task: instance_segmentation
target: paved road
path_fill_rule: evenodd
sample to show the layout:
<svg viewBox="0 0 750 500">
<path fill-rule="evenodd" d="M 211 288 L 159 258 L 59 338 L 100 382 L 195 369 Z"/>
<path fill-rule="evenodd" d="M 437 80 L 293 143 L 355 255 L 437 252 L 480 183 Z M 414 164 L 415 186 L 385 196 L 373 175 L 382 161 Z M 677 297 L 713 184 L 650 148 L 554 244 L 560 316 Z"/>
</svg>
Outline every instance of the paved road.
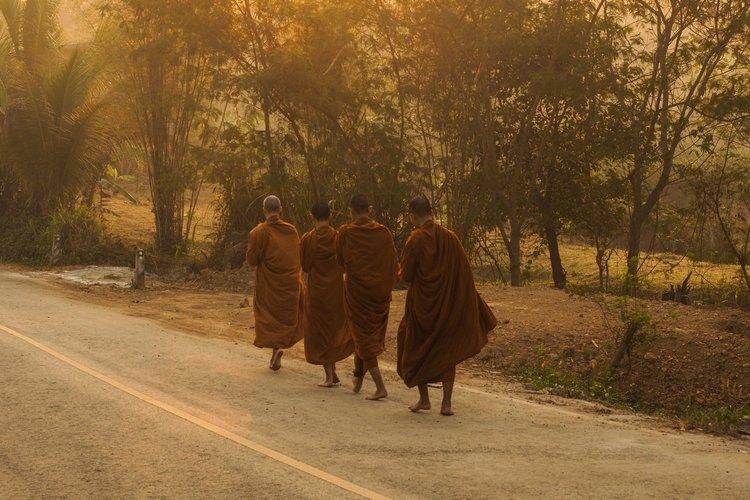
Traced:
<svg viewBox="0 0 750 500">
<path fill-rule="evenodd" d="M 459 388 L 455 396 L 456 418 L 441 418 L 436 412 L 414 416 L 405 409 L 416 395 L 402 388 L 390 373 L 391 398 L 383 402 L 368 402 L 344 389 L 317 389 L 318 369 L 288 358 L 279 374 L 266 369 L 267 353 L 246 345 L 189 335 L 103 307 L 76 301 L 38 280 L 0 271 L 0 379 L 0 497 L 74 496 L 261 497 L 358 497 L 353 488 L 372 496 L 466 498 L 553 496 L 558 497 L 710 496 L 715 497 L 747 497 L 750 492 L 750 456 L 747 445 L 700 435 L 664 433 L 598 415 L 582 414 Z"/>
</svg>

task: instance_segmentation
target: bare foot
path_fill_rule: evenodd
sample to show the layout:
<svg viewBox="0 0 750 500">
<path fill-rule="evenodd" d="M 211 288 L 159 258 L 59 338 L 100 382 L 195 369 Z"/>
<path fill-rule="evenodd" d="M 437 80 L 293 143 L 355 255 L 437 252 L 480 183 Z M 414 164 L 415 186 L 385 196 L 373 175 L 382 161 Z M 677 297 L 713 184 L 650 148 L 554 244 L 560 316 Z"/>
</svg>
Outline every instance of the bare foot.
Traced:
<svg viewBox="0 0 750 500">
<path fill-rule="evenodd" d="M 452 416 L 455 414 L 454 413 L 451 406 L 449 405 L 442 405 L 441 410 L 441 415 L 446 416 Z"/>
<path fill-rule="evenodd" d="M 353 392 L 355 393 L 359 393 L 362 387 L 363 383 L 363 377 L 352 377 L 353 388 Z"/>
<path fill-rule="evenodd" d="M 382 389 L 377 391 L 371 396 L 366 397 L 366 399 L 372 401 L 376 401 L 381 400 L 387 397 L 388 394 L 386 390 Z"/>
<path fill-rule="evenodd" d="M 335 381 L 329 381 L 327 380 L 322 383 L 318 384 L 318 387 L 327 388 L 332 388 L 337 387 L 341 384 L 340 383 Z"/>
<path fill-rule="evenodd" d="M 431 405 L 429 402 L 425 402 L 421 400 L 419 401 L 413 405 L 409 406 L 409 410 L 413 412 L 426 411 L 431 409 Z"/>
<path fill-rule="evenodd" d="M 279 350 L 274 357 L 271 365 L 271 369 L 274 371 L 278 371 L 281 367 L 281 359 L 283 355 L 284 351 L 280 350 Z"/>
</svg>

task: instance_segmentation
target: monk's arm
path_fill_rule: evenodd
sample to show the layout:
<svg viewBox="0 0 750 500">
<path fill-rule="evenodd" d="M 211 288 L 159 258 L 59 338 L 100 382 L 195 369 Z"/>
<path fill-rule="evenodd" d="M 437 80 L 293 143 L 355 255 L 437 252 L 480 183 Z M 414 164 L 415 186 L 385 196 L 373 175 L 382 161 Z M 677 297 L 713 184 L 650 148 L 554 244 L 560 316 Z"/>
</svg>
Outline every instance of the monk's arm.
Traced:
<svg viewBox="0 0 750 500">
<path fill-rule="evenodd" d="M 261 262 L 267 241 L 267 234 L 258 228 L 256 228 L 249 233 L 247 250 L 246 253 L 246 261 L 251 271 L 251 278 L 250 283 L 251 291 L 255 281 L 256 269 Z"/>
<path fill-rule="evenodd" d="M 303 280 L 307 285 L 308 281 L 308 276 L 312 266 L 312 252 L 310 239 L 310 235 L 304 235 L 300 242 L 300 261 L 302 272 L 302 276 Z"/>
<path fill-rule="evenodd" d="M 400 282 L 401 282 L 408 286 L 412 283 L 416 270 L 418 259 L 418 251 L 419 245 L 418 238 L 413 235 L 408 238 L 400 259 L 398 277 Z"/>
<path fill-rule="evenodd" d="M 310 238 L 307 234 L 301 239 L 300 246 L 300 262 L 303 273 L 309 273 L 312 266 L 312 255 L 311 249 Z"/>
<path fill-rule="evenodd" d="M 256 230 L 251 230 L 248 236 L 248 242 L 246 252 L 246 263 L 252 268 L 257 267 L 259 258 L 258 251 L 258 241 Z"/>
</svg>

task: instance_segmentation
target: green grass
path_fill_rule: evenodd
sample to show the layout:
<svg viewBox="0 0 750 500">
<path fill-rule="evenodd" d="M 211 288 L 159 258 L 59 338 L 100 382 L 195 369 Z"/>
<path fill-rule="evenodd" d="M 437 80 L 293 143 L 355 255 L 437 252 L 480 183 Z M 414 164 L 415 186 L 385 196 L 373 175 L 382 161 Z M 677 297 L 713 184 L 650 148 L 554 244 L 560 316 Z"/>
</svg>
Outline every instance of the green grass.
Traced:
<svg viewBox="0 0 750 500">
<path fill-rule="evenodd" d="M 727 405 L 712 408 L 689 406 L 683 409 L 678 416 L 680 417 L 686 429 L 694 429 L 721 434 L 735 434 L 737 430 L 750 423 L 750 405 L 740 406 Z"/>
<path fill-rule="evenodd" d="M 538 348 L 535 361 L 521 365 L 516 373 L 517 377 L 536 391 L 545 391 L 558 396 L 597 402 L 612 407 L 655 414 L 680 420 L 681 428 L 727 435 L 736 435 L 740 429 L 746 428 L 750 422 L 750 405 L 741 406 L 725 405 L 710 407 L 690 405 L 677 410 L 668 412 L 661 408 L 646 407 L 639 402 L 637 387 L 633 386 L 623 389 L 613 375 L 601 370 L 584 375 L 552 366 L 546 361 L 543 349 Z"/>
<path fill-rule="evenodd" d="M 604 372 L 600 371 L 593 371 L 589 374 L 585 375 L 560 369 L 548 363 L 543 350 L 540 347 L 537 351 L 537 357 L 535 361 L 521 365 L 517 373 L 519 377 L 537 391 L 546 390 L 556 395 L 572 398 L 595 401 L 607 404 L 621 406 L 631 406 L 629 398 L 619 390 L 613 378 Z"/>
</svg>

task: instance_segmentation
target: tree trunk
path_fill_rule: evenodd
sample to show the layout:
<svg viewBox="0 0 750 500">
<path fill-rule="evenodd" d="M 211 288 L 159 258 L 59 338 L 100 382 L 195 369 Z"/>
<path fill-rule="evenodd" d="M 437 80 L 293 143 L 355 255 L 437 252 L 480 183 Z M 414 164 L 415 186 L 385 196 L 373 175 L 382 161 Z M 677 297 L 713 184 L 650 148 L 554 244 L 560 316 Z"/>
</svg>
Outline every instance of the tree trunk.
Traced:
<svg viewBox="0 0 750 500">
<path fill-rule="evenodd" d="M 746 286 L 748 292 L 750 293 L 750 273 L 748 270 L 748 260 L 745 254 L 739 256 L 739 262 L 741 273 L 744 279 Z"/>
<path fill-rule="evenodd" d="M 618 369 L 625 355 L 630 353 L 635 337 L 641 326 L 638 322 L 633 322 L 629 323 L 612 361 L 610 369 L 613 373 Z"/>
<path fill-rule="evenodd" d="M 262 99 L 262 108 L 264 120 L 264 139 L 268 160 L 269 184 L 272 192 L 280 196 L 281 180 L 281 175 L 279 163 L 276 158 L 273 144 L 273 140 L 271 128 L 270 109 L 270 100 L 265 93 Z"/>
<path fill-rule="evenodd" d="M 636 296 L 638 292 L 638 275 L 640 264 L 640 258 L 642 231 L 642 227 L 643 223 L 640 216 L 637 212 L 631 215 L 630 221 L 628 237 L 626 287 L 630 295 Z"/>
<path fill-rule="evenodd" d="M 158 251 L 166 255 L 176 255 L 181 248 L 182 232 L 181 222 L 177 212 L 180 208 L 178 205 L 180 186 L 176 179 L 171 175 L 165 172 L 166 168 L 159 166 L 159 168 L 154 168 L 152 194 L 155 219 L 156 239 L 155 243 Z"/>
<path fill-rule="evenodd" d="M 607 250 L 606 246 L 602 245 L 597 242 L 596 262 L 598 268 L 599 290 L 603 292 L 608 290 L 609 286 L 609 271 L 608 264 L 609 258 L 607 255 Z"/>
<path fill-rule="evenodd" d="M 521 287 L 523 283 L 521 268 L 522 256 L 521 244 L 522 238 L 521 223 L 511 219 L 511 225 L 507 251 L 509 255 L 509 259 L 511 280 L 511 286 L 516 287 Z"/>
<path fill-rule="evenodd" d="M 555 288 L 561 289 L 565 289 L 566 285 L 566 273 L 563 266 L 560 253 L 557 230 L 552 222 L 545 223 L 544 230 L 549 253 L 550 261 L 552 270 L 553 280 Z"/>
</svg>

